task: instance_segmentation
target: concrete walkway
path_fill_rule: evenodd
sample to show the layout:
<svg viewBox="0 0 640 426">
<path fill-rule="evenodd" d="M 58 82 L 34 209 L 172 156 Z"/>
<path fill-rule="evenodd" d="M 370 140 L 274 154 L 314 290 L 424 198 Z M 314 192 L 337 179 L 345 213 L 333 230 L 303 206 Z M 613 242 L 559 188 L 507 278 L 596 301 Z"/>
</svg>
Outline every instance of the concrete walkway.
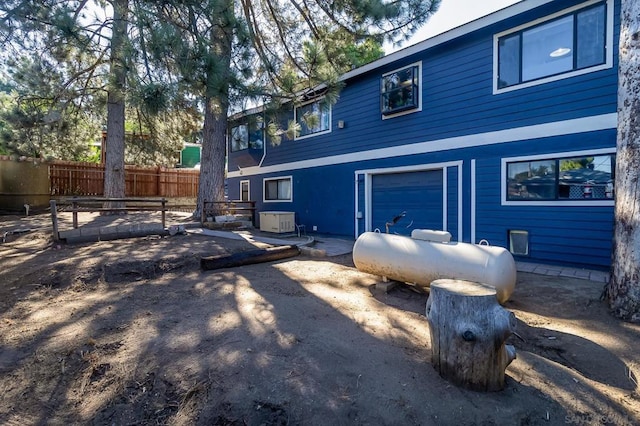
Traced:
<svg viewBox="0 0 640 426">
<path fill-rule="evenodd" d="M 588 280 L 603 283 L 607 283 L 609 280 L 609 273 L 604 271 L 575 268 L 563 266 L 540 264 L 518 261 L 516 264 L 517 271 L 522 272 L 526 272 L 550 276 L 555 276 L 575 278 Z"/>
<path fill-rule="evenodd" d="M 327 257 L 342 255 L 351 253 L 353 247 L 354 241 L 335 238 L 315 237 L 303 235 L 299 237 L 295 234 L 288 234 L 282 235 L 265 233 L 257 230 L 242 230 L 228 231 L 214 230 L 199 228 L 187 228 L 187 232 L 191 234 L 206 235 L 247 241 L 251 243 L 261 243 L 275 245 L 297 245 L 304 254 L 317 257 Z"/>
</svg>

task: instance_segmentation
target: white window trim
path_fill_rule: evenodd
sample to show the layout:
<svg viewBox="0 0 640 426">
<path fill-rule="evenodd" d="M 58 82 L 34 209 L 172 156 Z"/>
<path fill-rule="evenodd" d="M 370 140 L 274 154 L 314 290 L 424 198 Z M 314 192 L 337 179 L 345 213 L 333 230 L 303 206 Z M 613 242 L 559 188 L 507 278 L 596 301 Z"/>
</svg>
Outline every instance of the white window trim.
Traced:
<svg viewBox="0 0 640 426">
<path fill-rule="evenodd" d="M 294 140 L 301 140 L 329 133 L 332 131 L 332 105 L 330 104 L 328 105 L 329 111 L 329 118 L 328 129 L 306 135 L 300 136 L 295 135 Z M 321 102 L 324 97 L 320 97 L 322 98 L 317 98 L 308 102 L 301 104 L 300 107 L 304 106 L 318 102 Z M 294 122 L 298 124 L 297 117 L 297 112 L 299 107 L 294 107 Z"/>
<path fill-rule="evenodd" d="M 262 190 L 263 194 L 263 203 L 274 203 L 293 202 L 293 182 L 292 175 L 287 176 L 282 176 L 266 178 L 263 178 Z M 290 184 L 290 189 L 291 195 L 290 199 L 282 200 L 270 200 L 266 199 L 265 185 L 267 181 L 278 180 L 284 180 L 289 178 Z"/>
<path fill-rule="evenodd" d="M 386 73 L 382 74 L 381 78 L 394 73 L 401 70 L 415 66 L 419 67 L 418 68 L 418 104 L 417 108 L 404 111 L 392 114 L 385 115 L 381 113 L 382 120 L 390 119 L 422 111 L 422 90 L 423 84 L 422 65 L 422 61 L 418 61 L 393 70 Z M 382 88 L 380 85 L 378 96 L 380 97 L 382 92 Z"/>
<path fill-rule="evenodd" d="M 613 64 L 613 50 L 614 42 L 613 38 L 614 14 L 614 4 L 613 0 L 606 0 L 606 20 L 605 63 L 582 69 L 568 72 L 514 85 L 499 89 L 497 85 L 499 64 L 498 63 L 498 40 L 505 36 L 540 24 L 554 19 L 564 15 L 593 5 L 601 2 L 603 0 L 591 0 L 544 17 L 493 35 L 493 94 L 500 94 L 543 84 L 607 69 L 612 68 Z"/>
<path fill-rule="evenodd" d="M 577 200 L 573 201 L 567 200 L 519 201 L 507 200 L 507 163 L 526 161 L 547 160 L 561 158 L 570 158 L 586 156 L 591 156 L 607 154 L 616 154 L 616 148 L 602 148 L 599 149 L 564 152 L 554 152 L 545 154 L 529 156 L 510 157 L 501 159 L 501 205 L 504 206 L 601 206 L 614 206 L 614 200 L 597 200 L 589 201 Z"/>
<path fill-rule="evenodd" d="M 249 201 L 250 201 L 251 197 L 251 189 L 250 180 L 240 180 L 239 185 L 240 193 L 239 191 L 241 201 L 244 201 L 246 200 L 242 200 L 242 189 L 243 183 L 246 183 L 247 185 L 247 192 L 249 199 L 245 201 Z"/>
</svg>

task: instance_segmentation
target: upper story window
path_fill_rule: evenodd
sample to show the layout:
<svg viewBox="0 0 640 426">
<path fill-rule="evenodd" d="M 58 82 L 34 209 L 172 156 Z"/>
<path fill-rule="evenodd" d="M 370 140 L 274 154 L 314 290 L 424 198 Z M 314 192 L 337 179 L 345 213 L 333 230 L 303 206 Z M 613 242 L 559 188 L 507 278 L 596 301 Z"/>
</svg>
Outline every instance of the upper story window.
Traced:
<svg viewBox="0 0 640 426">
<path fill-rule="evenodd" d="M 331 109 L 330 105 L 322 100 L 318 100 L 295 108 L 296 122 L 299 126 L 299 132 L 295 139 L 297 139 L 330 131 L 331 125 Z"/>
<path fill-rule="evenodd" d="M 535 158 L 528 160 L 506 162 L 506 183 L 507 187 L 506 196 L 506 201 L 579 201 L 613 200 L 614 196 L 615 168 L 615 154 L 611 153 L 606 154 L 584 155 L 573 157 L 547 158 Z"/>
<path fill-rule="evenodd" d="M 381 110 L 384 117 L 392 116 L 392 115 L 419 110 L 421 106 L 420 101 L 420 64 L 413 64 L 413 65 L 388 73 L 382 76 L 381 85 Z"/>
<path fill-rule="evenodd" d="M 248 140 L 249 142 L 248 133 L 248 125 L 239 125 L 231 128 L 231 135 L 230 133 L 231 142 L 230 144 L 232 153 L 233 152 L 248 149 Z"/>
<path fill-rule="evenodd" d="M 249 149 L 262 149 L 264 141 L 264 133 L 262 124 L 263 120 L 252 120 L 248 123 L 232 127 L 230 131 L 230 150 L 233 152 Z"/>
<path fill-rule="evenodd" d="M 610 65 L 612 55 L 607 46 L 611 45 L 612 33 L 612 20 L 608 18 L 611 1 L 589 1 L 587 6 L 582 5 L 567 10 L 519 28 L 515 31 L 495 35 L 497 56 L 495 70 L 495 91 L 513 88 L 526 87 L 601 69 Z"/>
</svg>

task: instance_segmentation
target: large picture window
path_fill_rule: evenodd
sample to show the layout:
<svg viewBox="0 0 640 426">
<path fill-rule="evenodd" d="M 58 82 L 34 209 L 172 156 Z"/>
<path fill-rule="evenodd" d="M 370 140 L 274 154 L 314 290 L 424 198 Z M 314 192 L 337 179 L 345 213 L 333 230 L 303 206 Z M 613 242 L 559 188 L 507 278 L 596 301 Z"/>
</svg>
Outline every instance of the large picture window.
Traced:
<svg viewBox="0 0 640 426">
<path fill-rule="evenodd" d="M 397 70 L 387 74 L 383 75 L 381 83 L 381 108 L 382 114 L 386 116 L 412 110 L 418 109 L 420 105 L 419 101 L 420 91 L 420 68 L 417 64 Z"/>
<path fill-rule="evenodd" d="M 264 201 L 292 201 L 292 177 L 285 177 L 283 178 L 276 178 L 264 179 Z"/>
<path fill-rule="evenodd" d="M 615 168 L 615 153 L 602 155 L 541 159 L 526 161 L 507 162 L 506 168 L 507 182 L 507 201 L 537 201 L 560 200 L 612 200 L 614 196 Z"/>
<path fill-rule="evenodd" d="M 296 121 L 299 126 L 299 131 L 298 138 L 329 131 L 331 123 L 330 117 L 331 113 L 331 106 L 322 100 L 318 100 L 296 108 Z"/>
<path fill-rule="evenodd" d="M 604 1 L 585 8 L 575 10 L 553 19 L 527 28 L 498 37 L 497 42 L 498 55 L 497 74 L 497 90 L 558 75 L 586 69 L 605 64 L 607 60 L 606 44 L 607 32 L 607 6 Z"/>
</svg>

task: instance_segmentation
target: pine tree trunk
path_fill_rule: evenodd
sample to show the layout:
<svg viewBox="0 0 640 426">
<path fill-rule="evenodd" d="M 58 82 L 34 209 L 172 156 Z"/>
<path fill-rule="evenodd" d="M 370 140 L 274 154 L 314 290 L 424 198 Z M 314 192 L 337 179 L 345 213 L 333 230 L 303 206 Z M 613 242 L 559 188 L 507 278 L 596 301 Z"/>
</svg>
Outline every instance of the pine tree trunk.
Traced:
<svg viewBox="0 0 640 426">
<path fill-rule="evenodd" d="M 623 0 L 621 14 L 619 60 L 618 123 L 615 185 L 615 227 L 613 244 L 611 278 L 605 290 L 611 308 L 616 316 L 626 320 L 640 322 L 640 135 L 640 61 L 640 3 L 635 0 Z"/>
<path fill-rule="evenodd" d="M 203 205 L 205 201 L 224 201 L 227 120 L 227 116 L 229 105 L 229 75 L 231 55 L 231 35 L 226 32 L 224 26 L 220 25 L 211 32 L 211 41 L 210 54 L 215 56 L 214 63 L 218 66 L 211 66 L 207 74 L 207 93 L 205 99 L 205 106 L 200 174 L 195 218 L 200 218 L 203 211 Z"/>
<path fill-rule="evenodd" d="M 128 0 L 115 0 L 113 4 L 114 8 L 113 30 L 111 40 L 110 65 L 110 72 L 108 88 L 107 113 L 107 131 L 105 153 L 104 197 L 125 197 L 125 165 L 124 161 L 125 141 L 125 86 L 126 82 L 124 48 L 126 43 L 127 31 Z"/>
</svg>

